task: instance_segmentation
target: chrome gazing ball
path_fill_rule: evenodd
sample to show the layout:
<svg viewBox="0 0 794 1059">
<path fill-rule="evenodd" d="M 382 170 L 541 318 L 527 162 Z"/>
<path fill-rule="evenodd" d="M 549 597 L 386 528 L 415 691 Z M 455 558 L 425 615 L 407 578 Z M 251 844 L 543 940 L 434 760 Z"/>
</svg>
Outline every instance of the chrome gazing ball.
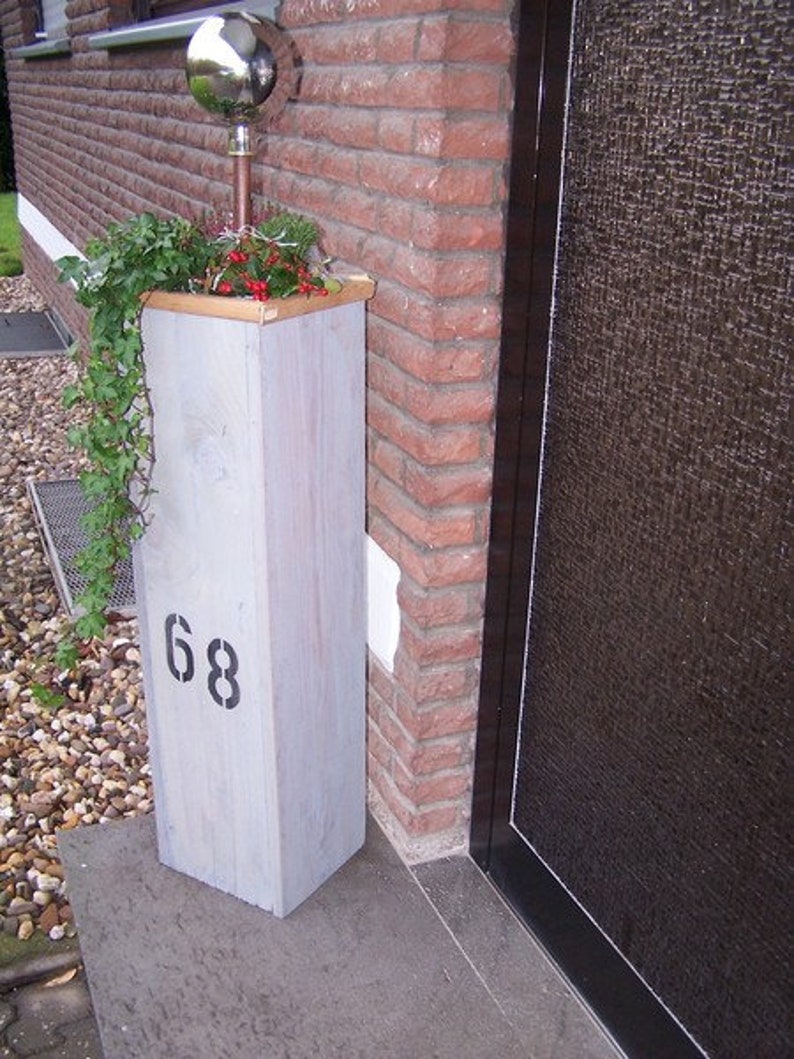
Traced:
<svg viewBox="0 0 794 1059">
<path fill-rule="evenodd" d="M 206 19 L 192 36 L 187 51 L 186 71 L 189 88 L 193 96 L 203 107 L 231 124 L 252 123 L 261 116 L 261 108 L 275 87 L 277 72 L 276 59 L 267 41 L 269 35 L 264 20 L 243 12 L 212 16 Z"/>
</svg>

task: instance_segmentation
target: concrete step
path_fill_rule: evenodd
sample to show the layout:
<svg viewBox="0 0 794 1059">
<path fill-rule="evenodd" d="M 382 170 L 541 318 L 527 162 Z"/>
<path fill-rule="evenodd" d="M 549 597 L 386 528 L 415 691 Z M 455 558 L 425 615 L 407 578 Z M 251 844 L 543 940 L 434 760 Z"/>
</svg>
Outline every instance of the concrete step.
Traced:
<svg viewBox="0 0 794 1059">
<path fill-rule="evenodd" d="M 401 862 L 377 826 L 371 823 L 365 848 L 287 918 L 282 920 L 158 864 L 153 817 L 77 829 L 61 836 L 60 843 L 105 1059 L 474 1059 L 617 1059 L 619 1053 L 468 858 L 454 858 L 414 871 Z"/>
</svg>

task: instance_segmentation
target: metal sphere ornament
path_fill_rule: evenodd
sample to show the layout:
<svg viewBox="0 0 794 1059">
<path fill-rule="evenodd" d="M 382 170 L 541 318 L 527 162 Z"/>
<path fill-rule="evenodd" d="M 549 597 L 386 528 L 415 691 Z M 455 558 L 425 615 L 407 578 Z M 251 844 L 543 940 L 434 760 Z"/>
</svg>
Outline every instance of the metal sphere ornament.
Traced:
<svg viewBox="0 0 794 1059">
<path fill-rule="evenodd" d="M 193 34 L 187 49 L 186 72 L 190 92 L 199 104 L 230 126 L 228 154 L 234 158 L 234 220 L 238 229 L 250 224 L 251 143 L 250 126 L 268 116 L 267 102 L 273 100 L 277 82 L 286 88 L 275 97 L 288 95 L 294 70 L 291 51 L 281 31 L 269 20 L 243 12 L 209 16 Z"/>
</svg>

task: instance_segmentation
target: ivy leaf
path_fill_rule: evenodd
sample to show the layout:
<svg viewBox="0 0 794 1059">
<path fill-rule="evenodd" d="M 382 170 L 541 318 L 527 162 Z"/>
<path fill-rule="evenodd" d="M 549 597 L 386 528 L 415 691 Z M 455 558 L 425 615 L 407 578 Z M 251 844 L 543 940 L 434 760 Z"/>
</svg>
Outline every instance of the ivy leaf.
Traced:
<svg viewBox="0 0 794 1059">
<path fill-rule="evenodd" d="M 311 276 L 307 263 L 319 236 L 310 219 L 276 211 L 261 225 L 241 233 L 227 233 L 219 240 L 183 218 L 159 218 L 150 211 L 109 226 L 103 235 L 88 242 L 84 257 L 68 256 L 58 259 L 59 281 L 74 283 L 76 300 L 88 310 L 90 337 L 87 350 L 73 349 L 73 358 L 79 369 L 79 381 L 64 388 L 63 399 L 66 408 L 80 408 L 87 418 L 69 429 L 69 443 L 85 452 L 91 465 L 80 480 L 91 509 L 84 521 L 88 542 L 76 561 L 88 583 L 78 602 L 84 612 L 74 627 L 79 637 L 102 636 L 117 563 L 129 553 L 131 540 L 139 538 L 144 529 L 153 449 L 148 436 L 152 417 L 145 382 L 140 328 L 141 294 L 157 287 L 172 290 L 212 289 L 211 277 L 229 265 L 225 256 L 250 238 L 267 258 L 277 249 L 277 268 L 255 259 L 253 277 L 272 286 L 270 297 L 279 297 L 300 288 L 305 294 L 331 286 L 318 272 Z M 251 296 L 241 273 L 236 276 L 236 292 Z M 72 657 L 70 640 L 62 652 Z"/>
</svg>

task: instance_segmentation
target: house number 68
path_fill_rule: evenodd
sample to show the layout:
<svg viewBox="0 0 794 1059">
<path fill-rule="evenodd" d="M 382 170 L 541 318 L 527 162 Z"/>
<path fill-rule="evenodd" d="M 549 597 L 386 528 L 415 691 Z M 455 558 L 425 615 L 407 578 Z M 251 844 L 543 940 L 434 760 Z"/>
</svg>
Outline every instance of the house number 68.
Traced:
<svg viewBox="0 0 794 1059">
<path fill-rule="evenodd" d="M 215 638 L 209 644 L 206 652 L 208 665 L 207 686 L 211 697 L 219 705 L 227 709 L 233 709 L 240 702 L 240 688 L 236 677 L 239 666 L 239 659 L 233 646 L 221 638 Z M 195 658 L 190 640 L 186 638 L 193 633 L 188 621 L 179 613 L 170 613 L 165 620 L 166 661 L 169 671 L 175 680 L 181 683 L 189 683 L 195 677 Z"/>
</svg>

